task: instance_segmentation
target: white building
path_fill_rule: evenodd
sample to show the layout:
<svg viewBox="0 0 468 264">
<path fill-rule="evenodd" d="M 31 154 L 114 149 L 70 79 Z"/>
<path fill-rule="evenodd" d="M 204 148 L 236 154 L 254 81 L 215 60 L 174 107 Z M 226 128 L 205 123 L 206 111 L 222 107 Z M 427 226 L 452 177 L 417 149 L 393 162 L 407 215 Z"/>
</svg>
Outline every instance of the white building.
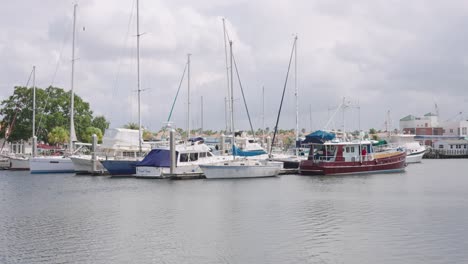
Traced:
<svg viewBox="0 0 468 264">
<path fill-rule="evenodd" d="M 467 137 L 468 135 L 468 121 L 466 120 L 461 120 L 463 121 L 458 121 L 444 122 L 443 127 L 444 130 L 443 135 L 452 136 L 463 136 Z"/>
</svg>

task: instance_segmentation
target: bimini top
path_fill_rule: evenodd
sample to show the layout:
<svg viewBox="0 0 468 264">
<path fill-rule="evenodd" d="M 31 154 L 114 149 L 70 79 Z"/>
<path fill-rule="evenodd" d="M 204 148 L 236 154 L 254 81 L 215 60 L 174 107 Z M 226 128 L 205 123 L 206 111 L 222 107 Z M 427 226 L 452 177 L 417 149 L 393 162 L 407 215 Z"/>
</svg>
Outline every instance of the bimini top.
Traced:
<svg viewBox="0 0 468 264">
<path fill-rule="evenodd" d="M 153 149 L 146 155 L 144 159 L 136 164 L 136 166 L 140 166 L 159 167 L 170 167 L 171 163 L 170 158 L 170 151 L 167 149 Z"/>
<path fill-rule="evenodd" d="M 312 143 L 323 143 L 334 139 L 336 135 L 333 133 L 328 132 L 320 130 L 318 130 L 306 136 L 306 139 L 302 142 L 303 144 Z"/>
</svg>

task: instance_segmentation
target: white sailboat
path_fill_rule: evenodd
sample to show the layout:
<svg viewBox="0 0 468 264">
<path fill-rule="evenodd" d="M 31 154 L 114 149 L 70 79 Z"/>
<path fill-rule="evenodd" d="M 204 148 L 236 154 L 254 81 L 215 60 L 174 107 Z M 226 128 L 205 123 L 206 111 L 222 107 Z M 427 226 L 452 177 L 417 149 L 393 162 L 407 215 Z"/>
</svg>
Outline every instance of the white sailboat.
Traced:
<svg viewBox="0 0 468 264">
<path fill-rule="evenodd" d="M 237 159 L 235 155 L 233 160 L 232 160 L 210 164 L 200 165 L 200 167 L 207 179 L 226 178 L 234 179 L 239 178 L 271 177 L 278 176 L 284 163 L 264 160 L 260 161 L 259 160 Z M 231 129 L 234 136 L 234 113 L 233 78 L 233 64 L 232 41 L 230 41 L 230 70 L 231 76 L 230 81 L 230 98 L 231 102 L 230 106 L 231 122 Z M 235 148 L 236 143 L 233 139 L 233 148 Z"/>
<path fill-rule="evenodd" d="M 33 157 L 29 159 L 30 170 L 32 174 L 41 173 L 73 173 L 74 169 L 73 164 L 70 158 L 66 156 L 39 156 L 37 157 Z M 75 36 L 76 16 L 76 12 L 77 4 L 74 4 L 73 19 L 73 32 L 72 47 L 72 51 L 71 84 L 71 96 L 70 119 L 70 132 L 69 153 L 72 154 L 73 152 L 73 142 L 76 141 L 76 136 L 74 126 L 74 73 L 75 51 Z"/>
</svg>

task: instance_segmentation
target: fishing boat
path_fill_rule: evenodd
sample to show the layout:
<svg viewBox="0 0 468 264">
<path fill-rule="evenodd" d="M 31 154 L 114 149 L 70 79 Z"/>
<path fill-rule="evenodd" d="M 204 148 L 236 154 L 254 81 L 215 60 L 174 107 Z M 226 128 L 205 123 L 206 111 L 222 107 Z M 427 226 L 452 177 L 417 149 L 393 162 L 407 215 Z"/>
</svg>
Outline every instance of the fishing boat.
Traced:
<svg viewBox="0 0 468 264">
<path fill-rule="evenodd" d="M 307 160 L 301 161 L 300 166 L 300 174 L 323 175 L 360 174 L 364 173 L 391 172 L 400 172 L 404 170 L 406 166 L 406 152 L 403 148 L 391 149 L 377 153 L 373 149 L 372 142 L 368 140 L 342 141 L 334 139 L 331 133 L 325 134 L 329 141 L 319 137 L 316 141 L 310 142 L 310 152 Z"/>
</svg>

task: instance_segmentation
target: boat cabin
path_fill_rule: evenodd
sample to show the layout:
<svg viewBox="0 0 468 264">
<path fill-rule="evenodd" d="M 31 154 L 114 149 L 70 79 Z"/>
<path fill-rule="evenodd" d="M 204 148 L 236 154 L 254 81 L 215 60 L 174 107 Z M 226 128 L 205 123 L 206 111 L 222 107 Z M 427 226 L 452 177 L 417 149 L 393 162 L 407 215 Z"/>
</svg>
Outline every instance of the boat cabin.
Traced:
<svg viewBox="0 0 468 264">
<path fill-rule="evenodd" d="M 359 142 L 336 142 L 314 143 L 310 144 L 310 149 L 309 153 L 308 160 L 312 160 L 315 162 L 350 162 L 369 161 L 374 159 L 373 155 L 374 151 L 372 145 L 370 141 L 363 141 Z"/>
</svg>

